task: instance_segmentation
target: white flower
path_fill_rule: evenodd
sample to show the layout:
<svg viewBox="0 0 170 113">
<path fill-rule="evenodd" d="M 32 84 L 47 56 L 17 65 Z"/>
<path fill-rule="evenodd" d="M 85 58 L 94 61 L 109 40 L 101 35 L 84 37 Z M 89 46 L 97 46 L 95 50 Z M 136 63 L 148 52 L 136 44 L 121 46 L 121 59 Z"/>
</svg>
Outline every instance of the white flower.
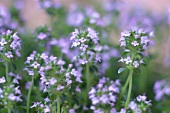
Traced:
<svg viewBox="0 0 170 113">
<path fill-rule="evenodd" d="M 138 103 L 139 102 L 144 101 L 148 98 L 144 95 L 142 96 L 143 95 L 139 95 L 137 98 Z"/>
<path fill-rule="evenodd" d="M 131 110 L 135 110 L 137 108 L 137 104 L 133 101 L 131 101 L 129 105 L 129 107 Z"/>
<path fill-rule="evenodd" d="M 136 41 L 135 41 L 131 43 L 133 46 L 138 46 L 140 44 Z"/>
<path fill-rule="evenodd" d="M 132 63 L 131 57 L 129 56 L 123 60 L 126 62 L 124 63 L 128 64 Z"/>
<path fill-rule="evenodd" d="M 139 67 L 139 65 L 138 61 L 134 61 L 133 65 L 135 68 Z"/>
<path fill-rule="evenodd" d="M 31 66 L 35 67 L 33 68 L 37 68 L 41 65 L 35 61 Z"/>
<path fill-rule="evenodd" d="M 3 78 L 0 78 L 0 83 L 5 83 L 6 82 L 5 77 L 1 77 Z"/>
</svg>

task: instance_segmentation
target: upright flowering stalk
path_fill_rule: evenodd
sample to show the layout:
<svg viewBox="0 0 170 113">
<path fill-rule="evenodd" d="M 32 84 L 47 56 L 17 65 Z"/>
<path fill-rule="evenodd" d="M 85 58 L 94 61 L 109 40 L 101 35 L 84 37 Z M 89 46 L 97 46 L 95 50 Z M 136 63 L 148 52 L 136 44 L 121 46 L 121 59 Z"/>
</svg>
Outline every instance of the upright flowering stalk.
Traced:
<svg viewBox="0 0 170 113">
<path fill-rule="evenodd" d="M 101 60 L 101 58 L 99 52 L 100 50 L 97 49 L 99 45 L 99 39 L 97 35 L 98 35 L 93 29 L 89 28 L 87 30 L 83 31 L 76 29 L 75 29 L 74 33 L 73 31 L 70 39 L 72 42 L 72 46 L 71 44 L 72 49 L 74 47 L 79 49 L 79 53 L 76 57 L 76 58 L 80 64 L 85 65 L 86 65 L 85 70 L 86 74 L 87 90 L 87 94 L 88 94 L 90 86 L 90 79 L 89 74 L 90 76 L 90 69 L 89 71 L 90 65 L 91 64 L 96 62 L 100 62 Z"/>
<path fill-rule="evenodd" d="M 27 113 L 29 113 L 30 104 L 29 106 L 30 102 L 30 98 L 33 86 L 34 86 L 34 80 L 37 76 L 38 75 L 38 71 L 39 71 L 41 67 L 45 62 L 43 59 L 44 57 L 40 54 L 39 54 L 35 51 L 28 57 L 27 58 L 27 59 L 25 63 L 26 64 L 26 68 L 23 70 L 26 70 L 31 77 L 32 75 L 31 85 L 29 89 L 28 95 L 27 98 L 27 109 L 26 107 Z"/>
<path fill-rule="evenodd" d="M 21 56 L 19 50 L 21 50 L 21 41 L 19 37 L 18 38 L 17 33 L 13 33 L 12 31 L 8 30 L 7 31 L 1 34 L 0 37 L 0 58 L 1 62 L 4 62 L 5 63 L 6 71 L 6 75 L 7 87 L 10 86 L 10 80 L 11 82 L 9 75 L 9 63 L 16 58 Z M 11 111 L 11 106 L 9 101 L 6 103 L 10 104 L 8 106 L 8 113 L 12 112 Z"/>
<path fill-rule="evenodd" d="M 15 107 L 13 105 L 17 102 L 22 102 L 21 96 L 22 96 L 21 92 L 19 88 L 19 80 L 21 80 L 21 77 L 18 75 L 16 75 L 11 72 L 10 71 L 9 75 L 11 78 L 12 82 L 10 84 L 6 85 L 5 84 L 6 82 L 5 77 L 0 78 L 0 84 L 4 85 L 2 86 L 4 87 L 0 87 L 0 105 L 5 106 L 6 109 L 8 109 L 8 113 L 12 112 L 11 111 L 11 108 Z"/>
<path fill-rule="evenodd" d="M 141 29 L 137 31 L 129 30 L 131 31 L 125 31 L 121 33 L 120 44 L 121 42 L 121 47 L 123 47 L 124 51 L 123 51 L 121 59 L 118 61 L 124 63 L 129 71 L 129 75 L 124 86 L 122 91 L 120 97 L 124 94 L 128 85 L 129 85 L 128 94 L 127 101 L 126 99 L 125 107 L 127 108 L 130 101 L 132 86 L 132 82 L 134 69 L 138 69 L 140 65 L 144 64 L 143 58 L 144 56 L 144 51 L 147 50 L 148 46 L 154 42 L 150 40 L 150 36 L 152 33 L 145 32 L 145 31 Z M 118 73 L 122 72 L 125 68 L 120 68 L 118 71 Z"/>
<path fill-rule="evenodd" d="M 8 31 L 3 33 L 3 34 L 0 35 L 0 60 L 5 63 L 6 67 L 6 75 L 7 83 L 10 84 L 10 80 L 8 74 L 8 66 L 9 62 L 10 62 L 16 58 L 16 57 L 20 57 L 21 56 L 19 50 L 21 50 L 21 41 L 19 37 L 18 38 L 17 33 L 13 33 L 12 31 L 8 30 Z"/>
<path fill-rule="evenodd" d="M 66 95 L 69 96 L 64 92 L 66 92 L 72 88 L 72 84 L 78 82 L 76 83 L 81 83 L 81 77 L 78 73 L 74 68 L 73 69 L 71 63 L 66 70 L 64 67 L 65 63 L 66 62 L 61 59 L 57 59 L 57 57 L 53 56 L 54 55 L 49 56 L 45 53 L 39 54 L 38 53 L 34 51 L 28 58 L 27 56 L 27 61 L 25 62 L 27 65 L 28 66 L 24 69 L 28 72 L 28 74 L 32 76 L 32 81 L 31 86 L 28 93 L 27 102 L 27 113 L 29 113 L 29 109 L 30 97 L 33 85 L 34 85 L 34 80 L 37 76 L 41 76 L 40 77 L 41 86 L 43 87 L 43 93 L 47 93 L 48 96 L 44 101 L 40 102 L 35 102 L 33 106 L 30 108 L 37 108 L 37 110 L 43 112 L 48 111 L 52 113 L 56 113 L 56 108 L 57 110 L 57 113 L 61 113 L 61 104 L 63 104 L 62 100 L 61 99 L 62 95 Z M 57 100 L 57 104 L 56 102 Z"/>
</svg>

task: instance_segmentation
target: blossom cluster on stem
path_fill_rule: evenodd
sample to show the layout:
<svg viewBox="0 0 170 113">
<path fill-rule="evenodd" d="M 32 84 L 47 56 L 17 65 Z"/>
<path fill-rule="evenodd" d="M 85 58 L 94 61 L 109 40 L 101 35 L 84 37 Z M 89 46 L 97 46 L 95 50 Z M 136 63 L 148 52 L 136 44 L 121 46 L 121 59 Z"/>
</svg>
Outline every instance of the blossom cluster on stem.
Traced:
<svg viewBox="0 0 170 113">
<path fill-rule="evenodd" d="M 1 34 L 0 37 L 0 52 L 1 60 L 7 62 L 8 62 L 12 59 L 14 59 L 18 57 L 21 57 L 20 51 L 21 49 L 21 41 L 19 37 L 18 38 L 17 33 L 12 32 L 14 31 L 8 30 L 7 31 Z"/>
<path fill-rule="evenodd" d="M 130 112 L 139 113 L 150 112 L 150 107 L 152 104 L 151 105 L 151 100 L 147 100 L 147 97 L 144 95 L 139 95 L 138 98 L 137 96 L 135 100 L 130 102 L 127 109 L 123 108 L 121 109 L 119 113 L 125 113 Z"/>
<path fill-rule="evenodd" d="M 74 48 L 78 48 L 79 50 L 79 54 L 76 58 L 78 59 L 79 63 L 84 65 L 85 64 L 89 62 L 101 62 L 101 58 L 99 52 L 101 51 L 99 43 L 98 33 L 92 29 L 90 28 L 86 29 L 88 30 L 83 31 L 76 29 L 75 30 L 72 34 L 70 38 L 70 39 L 72 43 L 71 47 Z"/>
<path fill-rule="evenodd" d="M 130 31 L 125 31 L 121 33 L 121 37 L 119 41 L 120 41 L 120 46 L 124 48 L 124 51 L 123 51 L 121 59 L 118 61 L 121 62 L 128 66 L 132 66 L 133 68 L 137 68 L 141 65 L 144 64 L 143 58 L 145 54 L 144 53 L 148 48 L 151 45 L 155 43 L 150 39 L 152 32 L 150 33 L 146 32 L 142 29 L 137 30 L 139 31 L 128 30 Z"/>
</svg>

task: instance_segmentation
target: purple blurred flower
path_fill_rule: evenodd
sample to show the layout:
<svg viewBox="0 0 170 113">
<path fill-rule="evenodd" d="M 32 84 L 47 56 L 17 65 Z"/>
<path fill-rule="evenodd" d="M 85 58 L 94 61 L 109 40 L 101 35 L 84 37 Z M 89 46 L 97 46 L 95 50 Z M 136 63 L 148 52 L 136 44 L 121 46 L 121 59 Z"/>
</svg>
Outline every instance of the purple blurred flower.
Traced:
<svg viewBox="0 0 170 113">
<path fill-rule="evenodd" d="M 97 87 L 92 87 L 90 91 L 89 92 L 89 99 L 91 100 L 92 104 L 92 106 L 90 108 L 95 112 L 99 110 L 101 112 L 103 112 L 103 109 L 102 111 L 100 106 L 100 109 L 98 106 L 105 104 L 103 105 L 110 105 L 108 106 L 113 107 L 115 102 L 116 102 L 117 98 L 117 96 L 116 96 L 119 92 L 119 86 L 118 84 L 114 84 L 116 83 L 108 78 L 104 77 L 102 77 L 99 81 L 97 85 L 95 86 Z"/>
<path fill-rule="evenodd" d="M 164 80 L 158 80 L 160 81 L 156 81 L 154 87 L 155 96 L 155 100 L 159 101 L 160 100 L 164 98 L 166 94 L 167 95 L 169 96 L 170 94 L 170 85 L 168 81 Z"/>
<path fill-rule="evenodd" d="M 0 78 L 0 84 L 2 84 L 6 82 L 5 77 L 1 77 L 3 78 Z"/>
<path fill-rule="evenodd" d="M 67 24 L 71 26 L 80 26 L 84 20 L 84 15 L 80 12 L 72 12 L 68 14 L 67 17 Z"/>
</svg>

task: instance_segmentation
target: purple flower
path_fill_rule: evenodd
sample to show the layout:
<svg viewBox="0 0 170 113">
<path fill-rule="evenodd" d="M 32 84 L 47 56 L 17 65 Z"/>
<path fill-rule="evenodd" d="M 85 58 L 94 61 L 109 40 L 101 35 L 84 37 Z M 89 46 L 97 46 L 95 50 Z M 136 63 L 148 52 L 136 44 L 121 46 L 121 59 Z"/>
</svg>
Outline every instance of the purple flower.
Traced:
<svg viewBox="0 0 170 113">
<path fill-rule="evenodd" d="M 121 113 L 126 113 L 126 109 L 122 108 L 120 112 Z"/>
<path fill-rule="evenodd" d="M 135 41 L 133 42 L 132 43 L 133 46 L 138 46 L 140 44 L 136 41 Z"/>
<path fill-rule="evenodd" d="M 137 31 L 135 30 L 125 31 L 121 33 L 121 36 L 119 42 L 120 40 L 120 46 L 123 46 L 124 52 L 127 54 L 123 55 L 125 53 L 122 53 L 123 56 L 121 58 L 118 62 L 121 62 L 126 64 L 127 65 L 131 65 L 131 64 L 136 68 L 138 68 L 140 66 L 139 63 L 142 64 L 144 64 L 142 55 L 139 59 L 138 55 L 139 57 L 143 52 L 143 51 L 147 49 L 150 44 L 151 40 L 149 39 L 150 37 L 149 35 L 150 33 L 143 30 L 144 29 L 140 29 Z"/>
<path fill-rule="evenodd" d="M 71 26 L 80 26 L 84 20 L 84 15 L 80 12 L 71 12 L 73 13 L 69 13 L 67 16 L 67 24 Z"/>
<path fill-rule="evenodd" d="M 129 104 L 129 108 L 132 110 L 135 110 L 137 108 L 137 104 L 133 101 L 132 100 Z"/>
<path fill-rule="evenodd" d="M 37 37 L 39 40 L 43 40 L 48 37 L 47 36 L 47 35 L 41 32 L 41 34 L 40 32 Z"/>
<path fill-rule="evenodd" d="M 7 51 L 9 52 L 5 53 L 5 56 L 9 58 L 13 58 L 12 52 L 11 51 Z"/>
<path fill-rule="evenodd" d="M 21 41 L 19 37 L 18 38 L 17 33 L 13 33 L 12 31 L 8 30 L 2 34 L 1 37 L 4 37 L 0 39 L 1 40 L 0 43 L 0 50 L 4 52 L 0 54 L 7 58 L 9 59 L 17 57 L 20 57 L 21 56 L 19 51 L 21 50 Z M 1 60 L 5 60 L 7 59 L 3 59 Z"/>
<path fill-rule="evenodd" d="M 3 78 L 0 78 L 0 83 L 2 84 L 6 82 L 5 77 L 1 77 Z"/>
<path fill-rule="evenodd" d="M 134 61 L 133 65 L 135 68 L 139 67 L 139 65 L 138 61 Z"/>
<path fill-rule="evenodd" d="M 7 44 L 7 43 L 4 38 L 1 38 L 0 45 L 3 46 L 6 44 Z"/>
<path fill-rule="evenodd" d="M 49 113 L 50 111 L 50 107 L 46 106 L 44 109 L 44 113 Z"/>
<path fill-rule="evenodd" d="M 91 109 L 95 111 L 93 112 L 96 112 L 96 110 L 100 110 L 102 108 L 97 106 L 104 105 L 110 105 L 108 106 L 113 107 L 115 102 L 116 102 L 117 98 L 116 94 L 120 93 L 119 92 L 119 85 L 114 83 L 114 81 L 112 81 L 108 78 L 103 77 L 103 78 L 100 79 L 99 82 L 96 87 L 92 87 L 90 91 L 89 92 L 89 99 L 91 100 L 92 104 Z"/>
<path fill-rule="evenodd" d="M 69 112 L 70 113 L 76 113 L 74 109 L 70 109 Z"/>
<path fill-rule="evenodd" d="M 37 68 L 41 65 L 35 61 L 33 64 L 30 65 L 34 68 Z"/>
<path fill-rule="evenodd" d="M 136 97 L 138 102 L 145 101 L 146 101 L 147 97 L 144 95 L 138 95 L 140 96 Z"/>
<path fill-rule="evenodd" d="M 54 77 L 53 77 L 49 79 L 49 84 L 51 85 L 55 85 L 57 81 Z"/>
<path fill-rule="evenodd" d="M 160 81 L 156 81 L 154 87 L 155 96 L 155 100 L 159 101 L 159 100 L 163 99 L 164 96 L 165 98 L 165 95 L 170 95 L 170 85 L 168 81 L 164 80 L 158 80 Z"/>
</svg>

